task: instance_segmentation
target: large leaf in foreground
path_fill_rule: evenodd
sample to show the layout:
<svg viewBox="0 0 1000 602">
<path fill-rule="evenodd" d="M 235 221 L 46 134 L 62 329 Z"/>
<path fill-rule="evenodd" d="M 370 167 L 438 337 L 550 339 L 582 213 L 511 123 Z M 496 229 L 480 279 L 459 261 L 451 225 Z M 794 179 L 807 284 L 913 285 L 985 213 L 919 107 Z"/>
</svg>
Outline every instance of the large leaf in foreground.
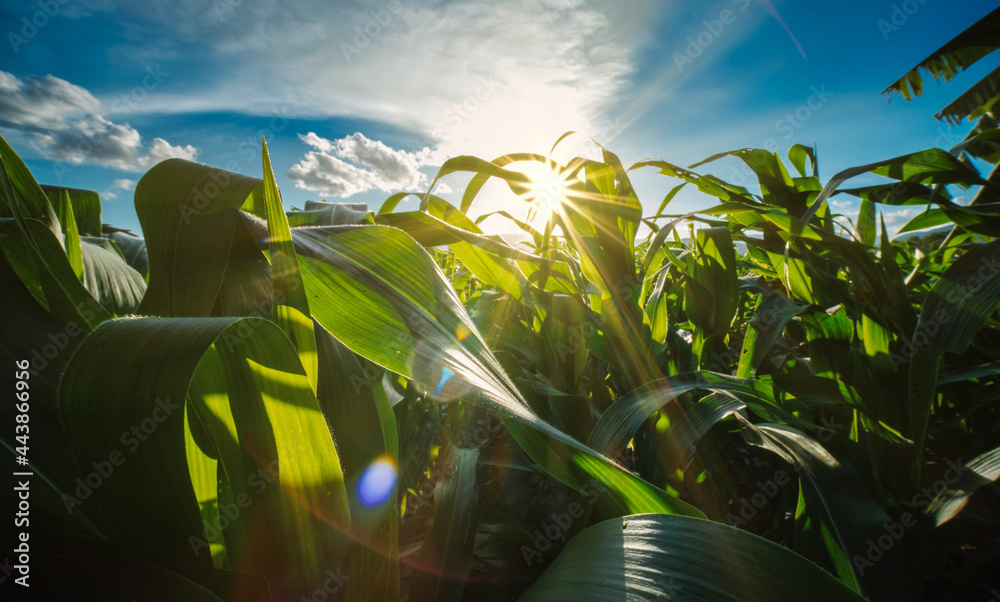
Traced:
<svg viewBox="0 0 1000 602">
<path fill-rule="evenodd" d="M 149 264 L 149 285 L 140 309 L 142 314 L 166 316 L 210 316 L 226 271 L 239 209 L 248 203 L 248 198 L 257 198 L 257 208 L 263 208 L 262 180 L 179 159 L 168 159 L 151 168 L 136 185 L 135 196 L 136 212 L 145 237 Z"/>
<path fill-rule="evenodd" d="M 300 252 L 300 263 L 313 316 L 346 346 L 374 362 L 420 383 L 431 396 L 445 402 L 463 397 L 497 413 L 525 451 L 550 474 L 574 487 L 596 476 L 620 496 L 621 506 L 633 512 L 649 511 L 701 515 L 697 509 L 648 484 L 541 419 L 533 411 L 487 347 L 450 285 L 426 251 L 402 231 L 379 226 L 304 229 L 292 231 Z"/>
<path fill-rule="evenodd" d="M 817 566 L 782 546 L 746 532 L 718 523 L 693 518 L 650 514 L 627 516 L 606 521 L 585 529 L 573 538 L 553 563 L 522 597 L 523 601 L 591 601 L 622 600 L 719 601 L 828 601 L 863 600 Z"/>
<path fill-rule="evenodd" d="M 91 494 L 109 518 L 116 533 L 129 548 L 167 560 L 208 564 L 209 540 L 224 538 L 231 566 L 267 574 L 278 599 L 309 595 L 326 579 L 325 571 L 346 562 L 347 544 L 337 531 L 349 529 L 348 503 L 337 453 L 331 436 L 294 349 L 275 324 L 255 318 L 143 318 L 108 321 L 83 342 L 66 369 L 60 391 L 62 417 L 78 464 L 86 474 L 101 466 L 108 474 Z M 205 456 L 218 460 L 220 484 L 217 499 L 197 494 L 189 470 L 189 434 Z M 200 514 L 198 500 L 213 506 Z M 110 361 L 117 356 L 130 359 L 125 365 Z M 88 495 L 77 504 L 94 503 Z M 205 524 L 202 517 L 215 517 Z"/>
<path fill-rule="evenodd" d="M 906 583 L 902 569 L 906 542 L 895 542 L 895 548 L 873 559 L 869 547 L 871 542 L 886 534 L 886 525 L 896 525 L 886 512 L 875 502 L 858 472 L 849 464 L 835 457 L 813 438 L 787 426 L 775 424 L 753 425 L 742 419 L 744 436 L 750 443 L 772 451 L 794 466 L 799 473 L 801 497 L 809 519 L 809 529 L 802 533 L 809 545 L 824 545 L 830 562 L 842 581 L 856 591 L 864 591 L 872 600 L 883 601 L 910 597 L 914 592 L 900 588 Z"/>
</svg>

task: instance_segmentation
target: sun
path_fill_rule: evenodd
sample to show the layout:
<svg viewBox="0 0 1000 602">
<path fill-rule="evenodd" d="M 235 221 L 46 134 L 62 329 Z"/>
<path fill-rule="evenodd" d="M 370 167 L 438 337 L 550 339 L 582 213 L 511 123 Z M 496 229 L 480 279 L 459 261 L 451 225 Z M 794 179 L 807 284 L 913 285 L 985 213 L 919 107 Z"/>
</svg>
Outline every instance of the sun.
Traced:
<svg viewBox="0 0 1000 602">
<path fill-rule="evenodd" d="M 547 165 L 539 163 L 533 163 L 525 167 L 524 172 L 532 180 L 531 191 L 528 196 L 530 204 L 526 221 L 537 230 L 543 230 L 554 212 L 559 210 L 570 191 L 570 183 L 557 171 L 558 165 Z"/>
</svg>

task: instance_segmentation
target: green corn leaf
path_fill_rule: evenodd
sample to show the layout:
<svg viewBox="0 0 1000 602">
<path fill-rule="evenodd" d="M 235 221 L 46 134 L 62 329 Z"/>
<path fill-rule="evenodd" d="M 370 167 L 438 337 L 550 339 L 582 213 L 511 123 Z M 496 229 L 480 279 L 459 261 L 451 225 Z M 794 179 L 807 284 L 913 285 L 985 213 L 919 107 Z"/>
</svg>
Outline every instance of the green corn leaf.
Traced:
<svg viewBox="0 0 1000 602">
<path fill-rule="evenodd" d="M 817 162 L 814 148 L 804 146 L 800 144 L 794 144 L 789 148 L 788 157 L 800 175 L 806 177 L 806 161 L 808 160 L 812 167 L 813 176 L 817 176 Z"/>
<path fill-rule="evenodd" d="M 0 135 L 0 178 L 4 186 L 0 189 L 4 202 L 4 213 L 1 217 L 13 217 L 20 221 L 26 219 L 34 219 L 40 221 L 57 237 L 61 236 L 62 231 L 57 214 L 45 193 L 36 181 L 21 158 L 17 155 L 4 138 Z"/>
<path fill-rule="evenodd" d="M 532 410 L 486 346 L 479 333 L 431 257 L 411 238 L 399 230 L 376 226 L 306 229 L 292 233 L 301 246 L 300 263 L 314 317 L 346 346 L 379 365 L 414 380 L 433 397 L 444 401 L 465 398 L 497 413 L 525 451 L 550 474 L 576 488 L 594 470 L 632 508 L 654 508 L 658 511 L 700 515 L 699 511 L 640 480 L 541 419 Z M 353 318 L 359 312 L 367 318 L 363 322 Z"/>
<path fill-rule="evenodd" d="M 756 306 L 754 315 L 747 327 L 744 338 L 736 376 L 740 378 L 747 378 L 756 372 L 774 344 L 781 336 L 789 320 L 807 310 L 806 306 L 793 303 L 787 297 L 777 294 L 764 295 Z"/>
<path fill-rule="evenodd" d="M 34 219 L 24 219 L 20 225 L 13 219 L 0 220 L 0 244 L 8 261 L 22 282 L 44 308 L 64 322 L 72 322 L 89 331 L 109 317 L 108 312 L 97 303 L 74 272 L 59 239 L 60 235 L 55 234 L 41 221 Z"/>
<path fill-rule="evenodd" d="M 895 369 L 908 363 L 909 371 L 910 427 L 903 433 L 914 440 L 919 454 L 923 447 L 935 395 L 940 358 L 944 352 L 963 353 L 987 318 L 996 312 L 1000 303 L 1000 241 L 993 241 L 970 248 L 948 267 L 929 292 L 921 308 L 917 325 L 905 350 L 905 355 L 894 355 L 889 358 Z"/>
<path fill-rule="evenodd" d="M 81 249 L 81 255 L 84 285 L 94 298 L 110 313 L 116 315 L 126 315 L 135 313 L 140 305 L 146 290 L 146 284 L 141 275 L 126 263 L 118 253 L 108 248 L 112 244 L 106 239 L 84 239 Z"/>
<path fill-rule="evenodd" d="M 962 163 L 952 155 L 940 149 L 931 148 L 922 151 L 843 170 L 830 179 L 802 217 L 803 221 L 808 222 L 842 183 L 856 176 L 869 172 L 907 182 L 921 184 L 958 184 L 964 187 L 985 182 L 974 169 Z"/>
<path fill-rule="evenodd" d="M 794 416 L 778 408 L 775 401 L 775 394 L 769 383 L 757 380 L 741 379 L 706 371 L 680 374 L 648 383 L 621 397 L 603 414 L 594 428 L 589 441 L 590 446 L 605 455 L 612 455 L 625 446 L 645 420 L 657 410 L 685 393 L 699 389 L 731 395 L 743 404 L 752 407 L 756 413 L 766 416 L 777 416 L 795 422 Z"/>
<path fill-rule="evenodd" d="M 820 526 L 821 537 L 833 568 L 844 585 L 877 601 L 899 599 L 901 584 L 907 583 L 903 571 L 906 542 L 895 542 L 895 548 L 873 559 L 869 550 L 872 541 L 884 535 L 886 526 L 896 524 L 872 498 L 860 476 L 853 467 L 835 458 L 819 442 L 790 427 L 774 424 L 753 425 L 742 419 L 746 442 L 770 450 L 795 466 L 800 478 L 806 510 L 813 521 Z"/>
<path fill-rule="evenodd" d="M 135 193 L 136 212 L 143 230 L 149 259 L 149 278 L 147 290 L 139 313 L 162 316 L 208 316 L 212 314 L 226 272 L 239 210 L 253 194 L 263 197 L 262 180 L 179 159 L 168 159 L 151 168 L 137 183 Z"/>
<path fill-rule="evenodd" d="M 478 520 L 478 491 L 475 481 L 479 449 L 452 448 L 453 462 L 449 476 L 439 491 L 435 493 L 434 521 L 433 526 L 419 553 L 421 571 L 414 578 L 410 594 L 413 599 L 445 602 L 459 599 L 472 567 L 474 545 Z"/>
<path fill-rule="evenodd" d="M 53 206 L 57 208 L 57 214 L 64 231 L 67 227 L 67 214 L 64 209 L 59 207 L 61 195 L 68 195 L 70 201 L 69 205 L 78 231 L 81 236 L 98 237 L 102 235 L 101 204 L 99 195 L 96 191 L 48 185 L 41 185 L 42 189 L 48 197 Z"/>
<path fill-rule="evenodd" d="M 552 564 L 520 599 L 526 601 L 568 601 L 645 600 L 698 601 L 767 600 L 788 601 L 796 600 L 837 601 L 864 600 L 808 560 L 770 541 L 722 524 L 692 518 L 644 514 L 612 519 L 589 527 L 575 536 Z"/>
<path fill-rule="evenodd" d="M 857 228 L 857 234 L 859 239 L 863 244 L 870 245 L 874 245 L 876 237 L 876 208 L 875 203 L 868 199 L 863 199 L 858 217 Z"/>
<path fill-rule="evenodd" d="M 112 241 L 121 253 L 127 264 L 141 274 L 145 280 L 148 273 L 148 259 L 145 242 L 142 238 L 133 235 L 123 231 L 109 233 L 108 239 Z"/>
<path fill-rule="evenodd" d="M 938 527 L 955 517 L 966 505 L 970 496 L 978 489 L 995 481 L 1000 477 L 1000 446 L 977 457 L 963 466 L 961 472 L 957 476 L 957 481 L 935 497 L 925 512 L 934 517 L 935 523 Z"/>
<path fill-rule="evenodd" d="M 61 411 L 77 464 L 84 473 L 94 470 L 91 462 L 108 463 L 112 473 L 79 504 L 97 503 L 109 518 L 116 534 L 128 548 L 163 559 L 212 566 L 207 530 L 221 530 L 230 566 L 266 574 L 277 600 L 311 595 L 332 567 L 346 567 L 350 521 L 347 496 L 335 445 L 297 355 L 278 326 L 257 318 L 144 318 L 108 321 L 84 340 L 66 369 L 60 388 Z M 218 459 L 220 482 L 217 502 L 220 524 L 204 524 L 196 490 L 206 502 L 203 475 L 193 482 L 188 463 L 188 431 L 205 455 Z M 124 369 L 105 362 L 109 348 L 131 359 Z M 195 428 L 187 413 L 196 414 L 204 428 Z"/>
<path fill-rule="evenodd" d="M 78 279 L 84 281 L 84 271 L 80 235 L 68 192 L 62 191 L 57 198 L 56 204 L 63 230 L 63 244 L 66 251 L 67 259 Z"/>
<path fill-rule="evenodd" d="M 320 407 L 337 436 L 338 451 L 350 500 L 352 544 L 351 559 L 347 589 L 348 599 L 375 602 L 399 600 L 398 508 L 396 503 L 396 491 L 387 480 L 387 476 L 398 472 L 399 454 L 396 421 L 382 384 L 383 371 L 350 351 L 321 326 L 316 326 L 320 364 L 318 396 Z"/>
<path fill-rule="evenodd" d="M 313 325 L 292 239 L 278 188 L 271 168 L 266 139 L 262 144 L 263 177 L 263 194 L 267 212 L 268 234 L 268 247 L 272 285 L 272 308 L 271 319 L 282 328 L 298 352 L 314 392 L 318 381 L 318 357 Z"/>
<path fill-rule="evenodd" d="M 693 253 L 689 257 L 690 264 L 685 292 L 685 310 L 692 322 L 709 334 L 727 330 L 734 316 L 739 300 L 739 287 L 737 277 L 734 245 L 728 229 L 724 228 L 697 229 L 693 243 Z"/>
<path fill-rule="evenodd" d="M 930 208 L 926 211 L 916 216 L 900 229 L 897 235 L 908 232 L 939 226 L 950 222 L 948 216 L 939 208 Z"/>
</svg>

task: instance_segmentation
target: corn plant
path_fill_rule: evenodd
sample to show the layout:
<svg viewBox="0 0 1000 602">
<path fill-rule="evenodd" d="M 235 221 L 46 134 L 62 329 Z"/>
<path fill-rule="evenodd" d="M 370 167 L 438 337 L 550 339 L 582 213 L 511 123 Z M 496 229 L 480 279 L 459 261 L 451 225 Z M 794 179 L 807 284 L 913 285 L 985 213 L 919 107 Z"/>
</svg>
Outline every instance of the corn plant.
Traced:
<svg viewBox="0 0 1000 602">
<path fill-rule="evenodd" d="M 232 600 L 610 600 L 914 600 L 953 537 L 970 548 L 968 529 L 996 535 L 994 498 L 975 495 L 1000 477 L 996 406 L 1000 296 L 995 117 L 989 105 L 966 140 L 951 150 L 930 149 L 847 170 L 822 182 L 815 149 L 795 144 L 784 157 L 759 149 L 738 149 L 685 168 L 661 159 L 625 167 L 612 151 L 557 162 L 551 153 L 451 158 L 428 190 L 393 194 L 380 207 L 316 202 L 285 212 L 264 143 L 260 178 L 172 158 L 148 170 L 134 191 L 143 238 L 102 224 L 97 193 L 38 184 L 14 150 L 0 137 L 0 238 L 4 320 L 5 391 L 26 379 L 31 401 L 2 407 L 6 424 L 29 412 L 32 441 L 7 429 L 0 437 L 32 474 L 33 556 L 46 573 L 32 584 L 50 596 Z M 497 213 L 526 235 L 522 244 L 484 233 L 478 195 L 490 178 L 499 180 L 530 206 L 528 219 Z M 922 250 L 889 239 L 878 205 L 926 206 L 903 230 L 950 225 L 940 245 Z M 629 175 L 639 169 L 656 170 L 671 180 L 655 212 L 647 217 Z M 758 181 L 752 190 L 705 172 L 720 160 L 741 161 Z M 463 173 L 470 177 L 458 205 L 432 193 L 438 179 Z M 677 214 L 671 204 L 683 188 L 695 188 L 711 200 L 705 209 Z M 831 209 L 834 194 L 861 199 L 856 224 Z M 884 177 L 884 184 L 850 188 L 848 181 L 865 173 Z M 952 198 L 955 187 L 977 190 L 970 204 Z M 415 211 L 399 210 L 410 194 L 420 201 Z"/>
</svg>

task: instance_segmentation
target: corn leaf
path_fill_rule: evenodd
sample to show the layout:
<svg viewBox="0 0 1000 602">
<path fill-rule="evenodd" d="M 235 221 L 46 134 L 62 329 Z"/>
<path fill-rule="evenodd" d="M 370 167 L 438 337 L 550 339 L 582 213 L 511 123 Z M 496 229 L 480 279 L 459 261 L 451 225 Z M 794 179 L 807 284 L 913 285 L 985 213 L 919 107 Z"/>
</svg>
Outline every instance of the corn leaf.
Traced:
<svg viewBox="0 0 1000 602">
<path fill-rule="evenodd" d="M 805 599 L 821 601 L 864 600 L 808 560 L 770 541 L 722 524 L 692 518 L 644 514 L 612 519 L 587 528 L 574 537 L 553 563 L 520 599 L 526 601 L 567 601 L 646 600 L 697 601 L 768 600 L 788 601 Z"/>
</svg>

